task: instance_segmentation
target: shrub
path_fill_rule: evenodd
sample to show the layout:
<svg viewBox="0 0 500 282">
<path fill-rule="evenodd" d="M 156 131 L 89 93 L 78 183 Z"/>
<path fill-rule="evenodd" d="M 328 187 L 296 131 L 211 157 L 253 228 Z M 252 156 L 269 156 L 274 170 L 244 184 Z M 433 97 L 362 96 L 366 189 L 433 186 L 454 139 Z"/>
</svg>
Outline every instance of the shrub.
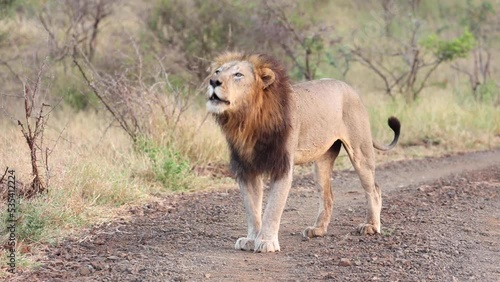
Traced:
<svg viewBox="0 0 500 282">
<path fill-rule="evenodd" d="M 161 43 L 180 53 L 178 60 L 183 68 L 188 70 L 189 74 L 194 74 L 199 81 L 203 80 L 207 74 L 207 69 L 210 62 L 201 58 L 209 58 L 226 49 L 242 45 L 238 42 L 246 40 L 243 35 L 250 25 L 249 9 L 251 5 L 243 1 L 213 0 L 158 0 L 148 21 L 148 27 L 155 35 Z"/>
<path fill-rule="evenodd" d="M 430 36 L 421 42 L 423 46 L 431 50 L 438 59 L 444 61 L 451 61 L 458 58 L 462 58 L 466 57 L 475 46 L 476 42 L 475 38 L 469 30 L 465 30 L 462 35 L 452 40 L 442 40 L 435 34 L 430 35 Z"/>
<path fill-rule="evenodd" d="M 172 147 L 155 144 L 152 140 L 145 138 L 141 138 L 136 143 L 137 150 L 143 153 L 151 162 L 153 171 L 156 178 L 159 182 L 161 182 L 166 189 L 176 191 L 189 189 L 189 184 L 191 183 L 192 177 L 189 161 L 176 150 Z"/>
</svg>

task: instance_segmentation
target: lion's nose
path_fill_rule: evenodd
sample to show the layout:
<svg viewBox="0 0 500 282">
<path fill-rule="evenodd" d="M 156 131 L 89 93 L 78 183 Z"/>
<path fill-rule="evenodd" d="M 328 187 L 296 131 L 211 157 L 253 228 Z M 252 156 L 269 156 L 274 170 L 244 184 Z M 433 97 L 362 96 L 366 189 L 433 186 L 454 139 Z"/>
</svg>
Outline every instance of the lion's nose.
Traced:
<svg viewBox="0 0 500 282">
<path fill-rule="evenodd" d="M 221 81 L 217 80 L 210 79 L 210 85 L 214 88 L 221 85 L 222 83 Z"/>
</svg>

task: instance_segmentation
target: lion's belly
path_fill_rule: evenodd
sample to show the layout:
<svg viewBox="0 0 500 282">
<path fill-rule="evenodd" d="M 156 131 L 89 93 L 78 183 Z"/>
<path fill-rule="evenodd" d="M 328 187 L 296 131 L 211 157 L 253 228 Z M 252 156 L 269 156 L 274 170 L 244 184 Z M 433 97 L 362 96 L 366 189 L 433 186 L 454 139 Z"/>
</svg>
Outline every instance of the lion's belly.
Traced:
<svg viewBox="0 0 500 282">
<path fill-rule="evenodd" d="M 343 119 L 343 108 L 353 90 L 346 84 L 342 82 L 334 80 L 319 80 L 299 84 L 294 86 L 295 109 L 296 109 L 293 119 L 295 128 L 299 130 L 295 132 L 294 160 L 295 164 L 300 164 L 314 161 L 328 151 L 336 140 L 341 139 L 345 127 Z"/>
<path fill-rule="evenodd" d="M 294 156 L 294 164 L 304 164 L 313 161 L 317 159 L 325 153 L 331 146 L 331 145 L 321 150 L 300 149 L 296 149 Z"/>
<path fill-rule="evenodd" d="M 338 129 L 326 127 L 317 127 L 309 128 L 306 130 L 301 130 L 297 141 L 297 145 L 294 154 L 294 164 L 301 164 L 316 160 L 318 158 L 324 154 L 330 149 L 334 142 L 340 138 L 340 133 L 339 135 Z"/>
</svg>

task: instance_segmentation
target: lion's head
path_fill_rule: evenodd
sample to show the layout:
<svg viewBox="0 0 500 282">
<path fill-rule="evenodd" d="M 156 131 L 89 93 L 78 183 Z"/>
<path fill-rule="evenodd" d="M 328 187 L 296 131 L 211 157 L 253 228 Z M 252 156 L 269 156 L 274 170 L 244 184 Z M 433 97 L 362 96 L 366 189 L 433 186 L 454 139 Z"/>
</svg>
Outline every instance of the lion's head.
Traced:
<svg viewBox="0 0 500 282">
<path fill-rule="evenodd" d="M 210 76 L 207 94 L 207 110 L 212 113 L 217 114 L 235 112 L 244 108 L 250 105 L 255 106 L 255 98 L 259 98 L 259 94 L 265 91 L 266 88 L 273 84 L 276 78 L 275 72 L 271 68 L 272 66 L 260 55 L 246 55 L 238 53 L 227 53 L 218 57 L 214 62 L 212 75 Z"/>
<path fill-rule="evenodd" d="M 226 136 L 231 152 L 232 166 L 237 175 L 242 171 L 269 172 L 273 175 L 279 176 L 288 164 L 288 157 L 283 151 L 283 145 L 289 135 L 290 121 L 290 115 L 289 110 L 290 104 L 291 86 L 285 70 L 279 62 L 270 56 L 255 54 L 249 55 L 231 52 L 223 54 L 216 58 L 212 67 L 213 71 L 209 79 L 207 95 L 207 110 L 214 115 Z"/>
</svg>

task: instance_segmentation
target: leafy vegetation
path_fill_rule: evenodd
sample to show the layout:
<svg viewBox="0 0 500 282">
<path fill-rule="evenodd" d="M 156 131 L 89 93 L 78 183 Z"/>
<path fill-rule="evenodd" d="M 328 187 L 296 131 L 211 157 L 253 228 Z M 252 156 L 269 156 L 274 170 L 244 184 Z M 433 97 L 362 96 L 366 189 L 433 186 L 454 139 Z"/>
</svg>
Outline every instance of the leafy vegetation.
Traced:
<svg viewBox="0 0 500 282">
<path fill-rule="evenodd" d="M 151 140 L 145 139 L 137 141 L 136 146 L 138 151 L 143 153 L 148 157 L 152 164 L 152 169 L 157 180 L 162 183 L 165 188 L 175 191 L 184 190 L 188 190 L 192 177 L 189 161 L 169 146 L 163 146 L 155 145 Z"/>
<path fill-rule="evenodd" d="M 452 40 L 445 40 L 441 39 L 435 34 L 430 35 L 428 38 L 422 41 L 422 45 L 430 49 L 434 54 L 439 61 L 451 61 L 458 58 L 464 58 L 468 56 L 470 52 L 477 44 L 475 38 L 469 30 L 465 30 L 462 35 Z"/>
</svg>

